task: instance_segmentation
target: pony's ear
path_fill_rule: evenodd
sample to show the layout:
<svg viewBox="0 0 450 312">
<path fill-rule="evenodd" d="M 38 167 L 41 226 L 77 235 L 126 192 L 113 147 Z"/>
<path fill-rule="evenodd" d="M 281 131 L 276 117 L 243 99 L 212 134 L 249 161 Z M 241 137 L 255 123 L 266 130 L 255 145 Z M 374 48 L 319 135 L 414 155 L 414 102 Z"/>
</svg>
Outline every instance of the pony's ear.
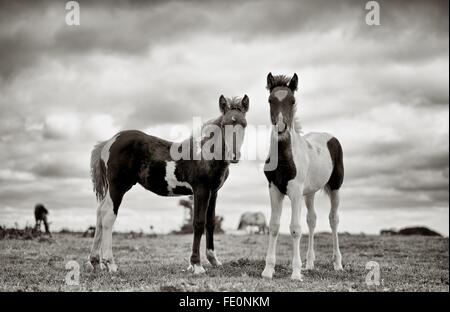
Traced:
<svg viewBox="0 0 450 312">
<path fill-rule="evenodd" d="M 249 107 L 249 97 L 247 95 L 243 95 L 245 96 L 243 97 L 241 103 L 246 113 L 248 111 Z"/>
<path fill-rule="evenodd" d="M 275 80 L 274 82 L 274 77 L 273 77 L 271 72 L 269 72 L 269 74 L 267 76 L 267 84 L 266 88 L 270 91 L 273 87 L 274 85 Z"/>
<path fill-rule="evenodd" d="M 222 94 L 219 99 L 219 106 L 220 110 L 224 115 L 227 105 L 227 101 L 226 99 Z"/>
<path fill-rule="evenodd" d="M 288 86 L 291 90 L 293 92 L 297 90 L 298 84 L 298 77 L 296 73 L 294 73 L 294 74 L 290 81 Z"/>
</svg>

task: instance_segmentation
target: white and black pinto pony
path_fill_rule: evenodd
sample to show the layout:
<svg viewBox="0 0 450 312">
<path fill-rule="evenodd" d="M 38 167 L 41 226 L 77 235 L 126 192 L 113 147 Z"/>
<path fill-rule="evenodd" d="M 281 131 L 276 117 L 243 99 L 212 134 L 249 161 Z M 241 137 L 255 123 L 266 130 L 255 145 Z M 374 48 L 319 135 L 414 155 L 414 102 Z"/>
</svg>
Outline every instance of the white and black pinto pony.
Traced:
<svg viewBox="0 0 450 312">
<path fill-rule="evenodd" d="M 228 176 L 230 162 L 235 163 L 239 161 L 241 146 L 246 125 L 246 114 L 249 108 L 249 99 L 247 95 L 242 98 L 226 98 L 222 95 L 219 99 L 220 116 L 202 125 L 202 137 L 198 140 L 193 136 L 180 143 L 171 142 L 134 130 L 122 131 L 107 141 L 101 142 L 95 146 L 91 156 L 91 174 L 95 192 L 100 203 L 97 210 L 97 219 L 94 240 L 89 259 L 92 267 L 108 268 L 109 272 L 117 270 L 112 251 L 112 230 L 123 196 L 134 185 L 138 183 L 148 190 L 162 196 L 194 195 L 194 207 L 193 226 L 194 230 L 192 250 L 189 269 L 196 274 L 205 272 L 200 260 L 199 250 L 201 238 L 206 226 L 206 257 L 213 266 L 221 265 L 215 253 L 213 240 L 215 220 L 215 209 L 217 194 Z M 173 151 L 180 151 L 187 148 L 187 157 L 173 157 Z M 202 156 L 205 151 L 212 152 L 213 158 L 198 157 L 199 147 Z M 235 131 L 230 137 L 225 129 L 230 127 Z"/>
<path fill-rule="evenodd" d="M 333 135 L 326 133 L 309 133 L 305 135 L 300 135 L 300 127 L 295 118 L 297 104 L 294 95 L 298 85 L 298 78 L 295 73 L 291 79 L 283 75 L 273 76 L 270 72 L 267 77 L 267 88 L 271 94 L 268 99 L 270 106 L 270 114 L 272 126 L 270 149 L 264 172 L 269 183 L 269 189 L 271 205 L 271 216 L 269 226 L 269 243 L 264 270 L 261 275 L 266 278 L 272 278 L 276 261 L 276 243 L 279 231 L 283 199 L 286 194 L 290 198 L 292 209 L 290 231 L 293 241 L 292 279 L 302 280 L 300 250 L 301 227 L 300 222 L 302 199 L 304 198 L 307 209 L 307 222 L 309 230 L 309 238 L 306 265 L 306 269 L 313 269 L 315 260 L 314 245 L 314 231 L 316 224 L 316 214 L 314 210 L 314 197 L 317 190 L 324 189 L 329 196 L 331 203 L 331 209 L 329 215 L 329 220 L 332 232 L 333 252 L 333 264 L 335 270 L 342 270 L 341 255 L 339 248 L 337 228 L 339 221 L 338 213 L 339 199 L 339 190 L 343 182 L 344 175 L 343 156 L 342 148 L 339 142 Z M 278 161 L 275 171 L 266 167 L 271 162 L 273 157 Z"/>
</svg>

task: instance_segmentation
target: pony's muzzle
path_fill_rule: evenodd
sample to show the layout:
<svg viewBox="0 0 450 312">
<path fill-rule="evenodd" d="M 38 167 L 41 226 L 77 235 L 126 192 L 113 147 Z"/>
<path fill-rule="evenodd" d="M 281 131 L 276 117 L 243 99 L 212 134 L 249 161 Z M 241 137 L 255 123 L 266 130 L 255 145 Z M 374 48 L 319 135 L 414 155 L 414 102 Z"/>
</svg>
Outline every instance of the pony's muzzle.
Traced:
<svg viewBox="0 0 450 312">
<path fill-rule="evenodd" d="M 281 134 L 285 132 L 287 128 L 285 122 L 281 120 L 279 120 L 276 125 L 276 127 L 278 134 Z"/>
</svg>

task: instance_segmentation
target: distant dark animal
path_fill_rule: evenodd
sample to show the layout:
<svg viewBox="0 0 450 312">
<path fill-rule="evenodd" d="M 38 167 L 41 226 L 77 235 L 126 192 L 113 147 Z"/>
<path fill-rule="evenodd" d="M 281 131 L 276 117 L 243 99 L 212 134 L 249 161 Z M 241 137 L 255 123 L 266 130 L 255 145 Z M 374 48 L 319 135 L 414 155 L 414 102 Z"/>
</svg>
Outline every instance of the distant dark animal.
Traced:
<svg viewBox="0 0 450 312">
<path fill-rule="evenodd" d="M 222 228 L 222 223 L 224 219 L 222 216 L 215 216 L 215 222 L 214 233 L 224 233 L 224 230 Z"/>
<path fill-rule="evenodd" d="M 47 209 L 41 204 L 36 204 L 34 211 L 35 219 L 35 230 L 40 231 L 42 222 L 44 223 L 45 231 L 45 233 L 51 236 L 51 234 L 49 228 L 49 224 L 47 218 L 47 217 L 49 213 Z"/>
<path fill-rule="evenodd" d="M 95 231 L 95 226 L 89 226 L 87 230 L 83 233 L 83 237 L 94 237 Z"/>
<path fill-rule="evenodd" d="M 97 210 L 97 221 L 95 234 L 89 262 L 95 267 L 106 268 L 110 271 L 116 271 L 117 267 L 113 260 L 112 245 L 112 229 L 124 194 L 138 183 L 148 190 L 161 196 L 194 195 L 194 213 L 193 220 L 194 236 L 189 269 L 196 274 L 205 272 L 200 260 L 200 241 L 206 225 L 206 257 L 213 266 L 221 265 L 214 250 L 213 236 L 215 223 L 215 209 L 217 194 L 229 175 L 229 164 L 238 162 L 246 124 L 246 114 L 249 108 L 249 99 L 247 95 L 242 98 L 226 98 L 222 95 L 219 99 L 220 116 L 202 126 L 201 137 L 194 135 L 180 143 L 171 142 L 134 130 L 122 131 L 109 140 L 97 144 L 91 154 L 91 174 L 95 192 L 100 203 Z"/>
<path fill-rule="evenodd" d="M 242 214 L 239 222 L 238 229 L 239 230 L 247 230 L 249 226 L 250 227 L 253 226 L 258 228 L 258 229 L 257 233 L 262 233 L 264 234 L 268 232 L 268 227 L 266 221 L 265 215 L 261 212 L 247 212 L 243 214 Z"/>
<path fill-rule="evenodd" d="M 435 236 L 442 237 L 442 235 L 428 228 L 424 227 L 407 227 L 409 228 L 404 228 L 400 230 L 399 230 L 398 234 L 401 235 L 414 235 L 431 236 Z"/>
<path fill-rule="evenodd" d="M 317 191 L 324 189 L 330 199 L 331 207 L 329 215 L 329 221 L 332 232 L 333 254 L 333 264 L 335 270 L 342 270 L 341 253 L 339 248 L 337 227 L 339 222 L 338 210 L 339 202 L 339 193 L 344 177 L 343 152 L 341 145 L 336 137 L 328 133 L 319 133 L 315 132 L 302 135 L 299 124 L 295 119 L 295 115 L 298 104 L 294 95 L 298 85 L 298 78 L 295 73 L 292 78 L 281 75 L 273 76 L 270 72 L 267 77 L 267 88 L 270 93 L 268 100 L 270 107 L 270 118 L 272 126 L 269 155 L 265 163 L 264 172 L 268 181 L 271 205 L 270 232 L 266 263 L 262 276 L 266 278 L 272 278 L 274 271 L 276 259 L 276 244 L 279 231 L 283 199 L 287 195 L 291 202 L 292 212 L 291 216 L 290 231 L 293 242 L 292 279 L 301 280 L 301 268 L 300 247 L 301 229 L 300 222 L 302 201 L 304 200 L 307 208 L 307 222 L 309 230 L 309 236 L 308 249 L 306 257 L 306 269 L 313 269 L 315 260 L 314 245 L 314 231 L 316 224 L 316 214 L 314 208 L 314 196 Z"/>
</svg>

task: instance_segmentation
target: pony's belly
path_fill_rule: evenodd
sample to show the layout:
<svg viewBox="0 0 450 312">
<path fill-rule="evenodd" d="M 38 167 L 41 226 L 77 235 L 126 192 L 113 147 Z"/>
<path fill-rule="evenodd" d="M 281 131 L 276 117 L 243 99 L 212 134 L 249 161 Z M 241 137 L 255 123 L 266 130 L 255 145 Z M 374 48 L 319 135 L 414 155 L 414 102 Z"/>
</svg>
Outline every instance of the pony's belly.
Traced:
<svg viewBox="0 0 450 312">
<path fill-rule="evenodd" d="M 139 177 L 139 183 L 148 190 L 161 196 L 173 196 L 192 195 L 193 193 L 191 185 L 187 182 L 179 180 L 176 171 L 176 163 L 173 161 L 161 161 L 157 162 L 153 162 L 150 164 L 145 164 L 141 166 Z"/>
<path fill-rule="evenodd" d="M 316 139 L 316 141 L 310 140 L 307 145 L 308 164 L 309 164 L 304 184 L 304 194 L 315 192 L 321 189 L 328 181 L 331 175 L 333 169 L 333 165 L 329 150 L 326 144 L 326 140 L 329 135 L 324 133 L 323 135 L 318 137 L 322 139 L 322 141 Z"/>
</svg>

